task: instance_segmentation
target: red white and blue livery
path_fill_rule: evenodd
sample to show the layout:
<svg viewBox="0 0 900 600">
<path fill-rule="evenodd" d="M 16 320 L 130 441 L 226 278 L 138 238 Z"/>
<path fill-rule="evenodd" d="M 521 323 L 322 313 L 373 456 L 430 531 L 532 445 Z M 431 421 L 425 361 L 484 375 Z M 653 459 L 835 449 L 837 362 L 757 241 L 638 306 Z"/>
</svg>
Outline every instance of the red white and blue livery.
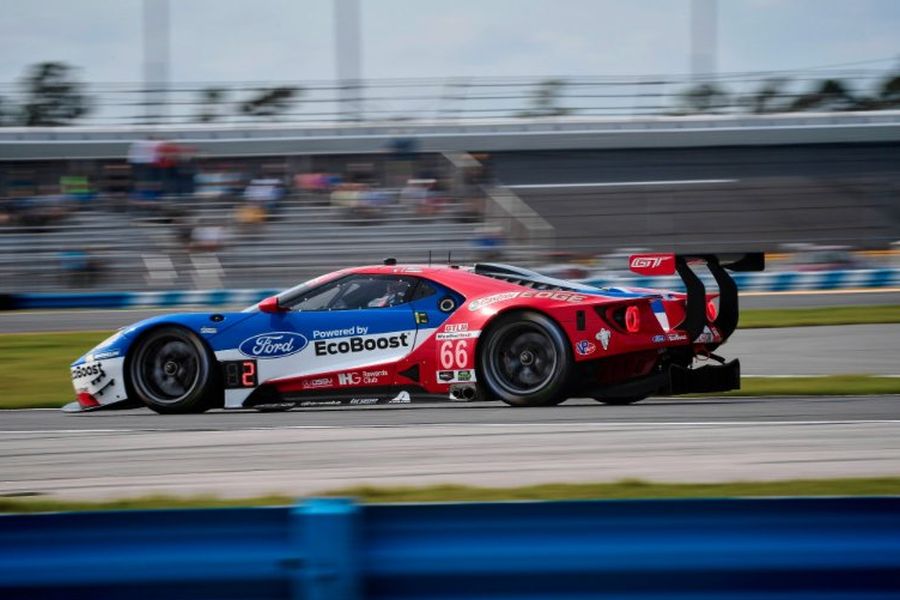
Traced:
<svg viewBox="0 0 900 600">
<path fill-rule="evenodd" d="M 738 291 L 727 270 L 762 270 L 762 254 L 736 256 L 647 254 L 631 257 L 631 270 L 648 276 L 678 273 L 685 283 L 686 293 L 640 288 L 605 288 L 550 278 L 520 267 L 482 263 L 470 267 L 403 265 L 390 258 L 381 265 L 346 269 L 324 275 L 271 297 L 240 312 L 181 313 L 152 318 L 123 329 L 72 363 L 71 372 L 77 400 L 65 408 L 70 411 L 147 406 L 160 413 L 201 412 L 211 408 L 276 410 L 300 406 L 402 404 L 423 400 L 500 400 L 514 406 L 555 405 L 570 397 L 591 397 L 608 404 L 628 404 L 648 396 L 723 391 L 740 387 L 739 361 L 726 362 L 714 352 L 733 333 L 738 321 Z M 717 283 L 717 293 L 708 293 L 691 265 L 707 266 Z M 706 366 L 696 367 L 697 358 L 705 359 Z"/>
</svg>

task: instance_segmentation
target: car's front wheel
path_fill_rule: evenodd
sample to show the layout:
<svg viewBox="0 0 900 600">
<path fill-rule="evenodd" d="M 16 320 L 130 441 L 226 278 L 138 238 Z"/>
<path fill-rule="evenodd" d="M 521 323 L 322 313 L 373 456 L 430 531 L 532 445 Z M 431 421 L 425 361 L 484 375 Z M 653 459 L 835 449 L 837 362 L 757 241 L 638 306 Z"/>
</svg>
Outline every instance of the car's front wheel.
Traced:
<svg viewBox="0 0 900 600">
<path fill-rule="evenodd" d="M 129 360 L 128 371 L 130 390 L 151 409 L 159 413 L 168 414 L 202 412 L 214 406 L 221 397 L 222 391 L 214 366 L 215 362 L 211 352 L 195 334 L 180 327 L 164 327 L 151 331 L 139 340 Z"/>
<path fill-rule="evenodd" d="M 543 314 L 527 312 L 503 315 L 494 322 L 481 340 L 479 356 L 480 376 L 483 384 L 493 396 L 513 406 L 545 406 L 557 404 L 564 401 L 573 366 L 573 361 L 565 335 L 556 323 Z"/>
</svg>

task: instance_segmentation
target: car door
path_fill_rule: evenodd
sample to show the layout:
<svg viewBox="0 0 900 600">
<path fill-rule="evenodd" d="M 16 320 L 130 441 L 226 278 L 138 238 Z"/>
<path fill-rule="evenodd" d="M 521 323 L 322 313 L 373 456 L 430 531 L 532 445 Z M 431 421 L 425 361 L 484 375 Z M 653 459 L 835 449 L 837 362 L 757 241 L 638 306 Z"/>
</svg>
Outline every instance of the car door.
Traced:
<svg viewBox="0 0 900 600">
<path fill-rule="evenodd" d="M 416 281 L 410 278 L 387 275 L 352 274 L 324 284 L 282 301 L 284 312 L 260 315 L 266 333 L 242 344 L 241 353 L 264 360 L 269 356 L 283 355 L 285 359 L 276 364 L 266 361 L 267 379 L 301 376 L 396 362 L 408 355 L 415 346 L 417 329 L 415 315 L 410 303 Z"/>
</svg>

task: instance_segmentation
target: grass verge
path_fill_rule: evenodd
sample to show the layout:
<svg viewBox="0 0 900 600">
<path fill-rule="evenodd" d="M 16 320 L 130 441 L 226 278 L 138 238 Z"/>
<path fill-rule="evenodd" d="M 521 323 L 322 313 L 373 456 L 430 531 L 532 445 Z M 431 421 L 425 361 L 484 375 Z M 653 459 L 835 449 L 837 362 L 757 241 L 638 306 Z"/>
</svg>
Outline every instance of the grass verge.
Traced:
<svg viewBox="0 0 900 600">
<path fill-rule="evenodd" d="M 741 385 L 743 389 L 721 394 L 725 396 L 816 396 L 839 395 L 873 395 L 900 394 L 900 377 L 889 377 L 849 374 L 851 375 L 836 375 L 801 377 L 742 377 Z"/>
<path fill-rule="evenodd" d="M 790 480 L 766 482 L 690 483 L 658 483 L 627 479 L 610 483 L 549 484 L 508 488 L 494 488 L 457 485 L 442 485 L 423 487 L 390 487 L 358 486 L 329 491 L 317 496 L 352 497 L 361 502 L 376 503 L 401 502 L 436 502 L 532 500 L 644 499 L 800 496 L 869 496 L 900 495 L 900 477 L 876 478 Z M 287 496 L 274 495 L 240 499 L 221 499 L 213 497 L 185 497 L 149 496 L 109 501 L 67 501 L 42 498 L 0 498 L 0 512 L 36 512 L 86 510 L 229 507 L 240 506 L 271 506 L 292 504 L 295 500 Z"/>
<path fill-rule="evenodd" d="M 69 333 L 0 334 L 0 408 L 58 407 L 74 400 L 69 368 L 70 363 L 109 336 L 109 332 L 77 332 Z"/>
<path fill-rule="evenodd" d="M 900 305 L 886 305 L 884 306 L 851 306 L 783 309 L 747 309 L 741 310 L 739 327 L 743 329 L 810 326 L 870 324 L 900 323 Z"/>
</svg>

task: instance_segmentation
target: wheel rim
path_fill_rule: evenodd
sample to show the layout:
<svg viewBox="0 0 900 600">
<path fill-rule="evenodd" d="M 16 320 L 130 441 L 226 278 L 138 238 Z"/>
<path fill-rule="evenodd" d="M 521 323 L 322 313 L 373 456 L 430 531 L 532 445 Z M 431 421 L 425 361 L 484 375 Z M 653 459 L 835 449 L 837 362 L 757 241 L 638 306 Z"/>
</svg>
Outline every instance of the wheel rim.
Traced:
<svg viewBox="0 0 900 600">
<path fill-rule="evenodd" d="M 512 394 L 521 395 L 532 394 L 539 391 L 550 383 L 556 371 L 559 357 L 555 344 L 541 327 L 517 323 L 509 325 L 495 334 L 491 343 L 489 364 L 497 384 Z"/>
<path fill-rule="evenodd" d="M 165 336 L 152 340 L 143 346 L 134 363 L 134 383 L 146 397 L 159 404 L 175 404 L 187 397 L 196 387 L 200 378 L 200 361 L 197 348 L 187 340 L 173 336 Z"/>
</svg>

